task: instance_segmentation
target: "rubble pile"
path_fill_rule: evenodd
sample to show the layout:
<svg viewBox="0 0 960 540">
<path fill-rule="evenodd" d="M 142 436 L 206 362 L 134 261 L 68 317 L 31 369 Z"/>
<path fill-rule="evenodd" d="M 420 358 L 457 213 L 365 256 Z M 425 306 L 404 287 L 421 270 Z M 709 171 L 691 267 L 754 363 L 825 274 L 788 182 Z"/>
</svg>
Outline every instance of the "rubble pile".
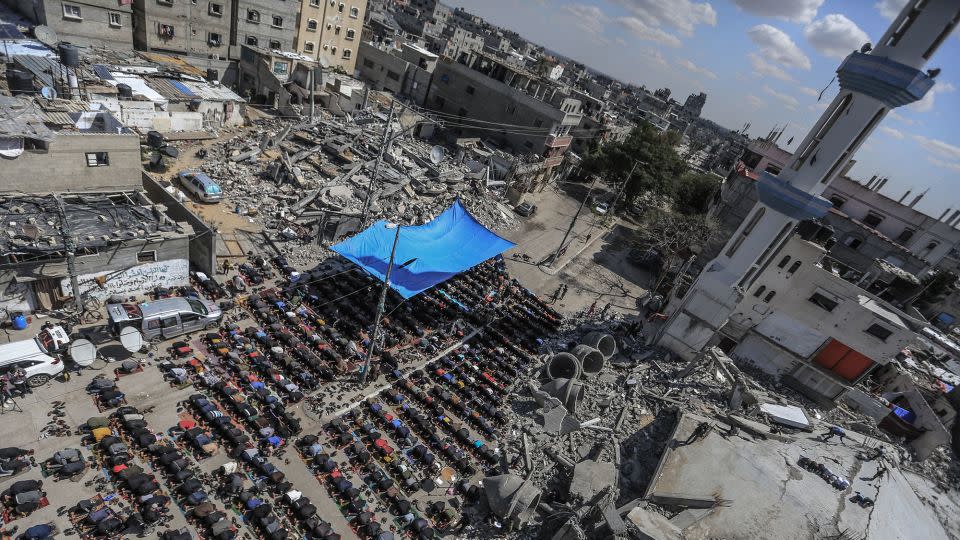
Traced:
<svg viewBox="0 0 960 540">
<path fill-rule="evenodd" d="M 387 219 L 409 224 L 421 224 L 435 217 L 459 198 L 479 221 L 493 230 L 508 230 L 519 225 L 509 205 L 499 202 L 505 188 L 502 182 L 491 182 L 490 166 L 468 158 L 463 152 L 453 155 L 443 148 L 416 138 L 411 134 L 417 123 L 404 127 L 395 122 L 391 130 L 391 139 L 381 153 L 387 119 L 385 114 L 360 110 L 354 117 L 341 118 L 325 115 L 314 123 L 273 119 L 257 121 L 253 129 L 215 144 L 198 155 L 202 160 L 198 168 L 221 185 L 233 210 L 263 224 L 273 240 L 291 244 L 284 250 L 292 263 L 306 265 L 324 259 L 323 250 L 310 248 L 335 241 L 378 219 Z"/>
</svg>

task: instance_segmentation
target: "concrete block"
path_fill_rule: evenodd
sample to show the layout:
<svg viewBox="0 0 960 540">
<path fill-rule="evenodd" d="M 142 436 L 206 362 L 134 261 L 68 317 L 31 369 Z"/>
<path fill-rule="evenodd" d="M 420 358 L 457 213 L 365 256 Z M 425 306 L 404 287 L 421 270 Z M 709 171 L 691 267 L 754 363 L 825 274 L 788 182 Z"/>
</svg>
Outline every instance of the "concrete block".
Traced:
<svg viewBox="0 0 960 540">
<path fill-rule="evenodd" d="M 767 414 L 771 421 L 794 428 L 807 430 L 811 429 L 811 423 L 802 409 L 795 406 L 787 406 L 770 403 L 765 403 L 760 405 L 760 409 L 763 413 Z"/>
<path fill-rule="evenodd" d="M 639 531 L 639 535 L 635 535 L 642 540 L 678 540 L 682 539 L 682 534 L 680 529 L 674 525 L 665 517 L 641 507 L 636 507 L 627 514 L 627 519 L 635 525 Z"/>
<path fill-rule="evenodd" d="M 588 500 L 608 486 L 616 486 L 618 473 L 614 464 L 610 462 L 599 462 L 591 460 L 586 460 L 576 464 L 570 486 L 570 495 L 584 500 Z"/>
<path fill-rule="evenodd" d="M 673 524 L 682 530 L 692 526 L 712 513 L 714 509 L 689 508 L 684 510 L 669 520 Z"/>
</svg>

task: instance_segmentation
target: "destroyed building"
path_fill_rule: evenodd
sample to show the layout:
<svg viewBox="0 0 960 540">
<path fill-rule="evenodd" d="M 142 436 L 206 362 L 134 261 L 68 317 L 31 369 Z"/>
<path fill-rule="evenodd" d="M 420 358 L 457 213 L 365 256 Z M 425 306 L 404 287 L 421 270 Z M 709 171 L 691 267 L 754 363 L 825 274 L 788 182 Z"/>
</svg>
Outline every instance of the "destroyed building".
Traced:
<svg viewBox="0 0 960 540">
<path fill-rule="evenodd" d="M 287 115 L 309 114 L 310 99 L 316 99 L 316 93 L 323 88 L 323 76 L 321 67 L 318 62 L 303 54 L 264 48 L 252 45 L 242 45 L 239 66 L 239 85 L 240 93 L 248 96 L 253 103 L 262 104 L 275 108 Z"/>
<path fill-rule="evenodd" d="M 579 124 L 581 117 L 581 102 L 573 97 L 563 86 L 523 69 L 510 66 L 494 56 L 474 52 L 466 59 L 466 63 L 444 61 L 437 64 L 426 103 L 427 108 L 437 112 L 444 122 L 457 137 L 476 136 L 492 140 L 507 150 L 519 155 L 528 155 L 539 159 L 541 180 L 529 190 L 540 189 L 554 177 L 572 140 L 571 130 Z M 514 132 L 508 126 L 523 126 L 536 131 Z M 490 123 L 505 126 L 501 131 L 490 131 Z"/>
<path fill-rule="evenodd" d="M 357 62 L 357 73 L 359 78 L 368 84 L 374 90 L 388 91 L 397 95 L 408 97 L 417 105 L 424 105 L 431 82 L 433 72 L 440 57 L 415 44 L 405 43 L 398 49 L 378 44 L 365 42 L 360 44 Z"/>
</svg>

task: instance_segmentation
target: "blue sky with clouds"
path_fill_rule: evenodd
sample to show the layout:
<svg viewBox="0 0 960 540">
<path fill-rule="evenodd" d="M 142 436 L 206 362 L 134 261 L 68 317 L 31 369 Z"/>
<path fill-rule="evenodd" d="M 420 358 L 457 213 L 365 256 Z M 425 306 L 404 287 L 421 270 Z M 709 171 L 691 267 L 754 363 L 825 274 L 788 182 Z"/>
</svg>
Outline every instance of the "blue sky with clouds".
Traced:
<svg viewBox="0 0 960 540">
<path fill-rule="evenodd" d="M 818 93 L 828 84 L 843 57 L 866 41 L 877 41 L 906 0 L 513 0 L 449 0 L 448 4 L 464 8 L 500 26 L 513 29 L 529 39 L 619 79 L 653 88 L 668 86 L 680 102 L 691 92 L 704 91 L 709 95 L 703 115 L 735 130 L 750 121 L 752 136 L 764 135 L 775 125 L 789 124 L 780 145 L 793 136 L 792 151 L 837 91 L 836 82 L 817 100 Z M 931 189 L 918 208 L 937 217 L 946 207 L 960 208 L 960 29 L 938 51 L 927 67 L 942 67 L 935 89 L 922 101 L 891 113 L 857 155 L 852 177 L 865 178 L 878 174 L 891 178 L 883 192 L 898 199 L 906 190 Z"/>
</svg>

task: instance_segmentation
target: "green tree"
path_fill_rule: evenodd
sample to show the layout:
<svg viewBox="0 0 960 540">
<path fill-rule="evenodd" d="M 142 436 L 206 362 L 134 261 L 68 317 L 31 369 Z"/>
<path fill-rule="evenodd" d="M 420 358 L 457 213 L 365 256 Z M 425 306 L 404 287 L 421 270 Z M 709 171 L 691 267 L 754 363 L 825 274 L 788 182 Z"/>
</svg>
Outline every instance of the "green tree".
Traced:
<svg viewBox="0 0 960 540">
<path fill-rule="evenodd" d="M 720 178 L 710 174 L 689 173 L 680 177 L 674 185 L 672 196 L 675 210 L 686 215 L 694 215 L 706 213 L 709 207 L 710 201 L 720 184 Z"/>
<path fill-rule="evenodd" d="M 596 174 L 610 184 L 619 186 L 629 174 L 636 162 L 637 166 L 624 188 L 624 194 L 620 200 L 621 204 L 625 204 L 641 194 L 649 191 L 659 195 L 672 196 L 675 182 L 686 172 L 686 165 L 674 149 L 681 135 L 671 131 L 660 132 L 651 125 L 645 123 L 633 129 L 624 141 L 606 144 L 596 152 L 587 156 L 581 164 L 582 174 L 585 177 Z"/>
</svg>

